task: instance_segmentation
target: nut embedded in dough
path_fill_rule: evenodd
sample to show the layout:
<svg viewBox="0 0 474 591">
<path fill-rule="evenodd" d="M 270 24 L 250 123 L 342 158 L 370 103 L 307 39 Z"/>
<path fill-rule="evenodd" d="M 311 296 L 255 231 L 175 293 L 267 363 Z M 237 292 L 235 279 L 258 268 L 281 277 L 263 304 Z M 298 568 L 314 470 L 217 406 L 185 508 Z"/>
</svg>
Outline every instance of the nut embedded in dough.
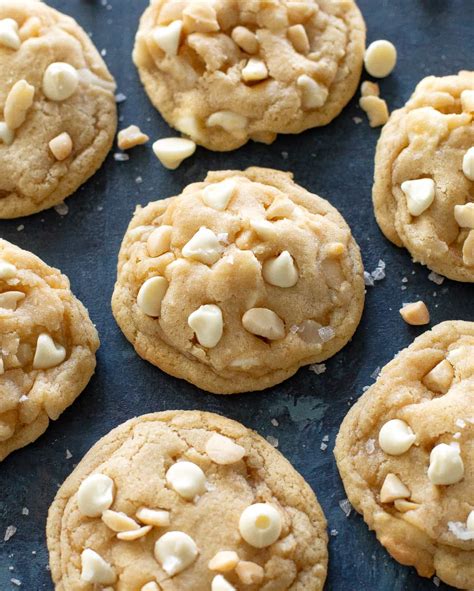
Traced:
<svg viewBox="0 0 474 591">
<path fill-rule="evenodd" d="M 0 122 L 0 142 L 2 142 L 6 145 L 8 146 L 12 144 L 14 140 L 15 136 L 15 134 L 14 130 L 10 129 L 6 123 L 4 122 Z"/>
<path fill-rule="evenodd" d="M 7 96 L 4 108 L 4 114 L 5 122 L 10 130 L 17 130 L 25 121 L 27 114 L 33 103 L 35 92 L 35 88 L 25 80 L 20 80 L 14 84 Z"/>
<path fill-rule="evenodd" d="M 422 381 L 425 386 L 436 393 L 445 394 L 449 389 L 452 383 L 454 375 L 454 369 L 451 363 L 446 359 L 444 359 L 436 365 L 430 372 L 425 375 Z"/>
<path fill-rule="evenodd" d="M 246 311 L 242 318 L 242 324 L 247 331 L 255 335 L 272 340 L 282 339 L 285 335 L 285 327 L 283 322 L 276 313 L 271 310 L 264 308 L 253 308 L 247 311 Z"/>
<path fill-rule="evenodd" d="M 136 530 L 140 529 L 140 525 L 133 519 L 124 513 L 122 512 L 113 511 L 108 509 L 103 512 L 101 517 L 103 522 L 112 530 L 115 532 L 122 532 Z"/>
<path fill-rule="evenodd" d="M 209 439 L 206 444 L 206 453 L 214 463 L 221 465 L 229 465 L 240 461 L 246 454 L 245 448 L 235 443 L 229 438 L 215 432 Z"/>
<path fill-rule="evenodd" d="M 146 525 L 151 525 L 155 527 L 168 527 L 170 524 L 170 512 L 165 510 L 158 510 L 150 509 L 143 507 L 137 511 L 136 516 L 140 522 Z"/>
</svg>

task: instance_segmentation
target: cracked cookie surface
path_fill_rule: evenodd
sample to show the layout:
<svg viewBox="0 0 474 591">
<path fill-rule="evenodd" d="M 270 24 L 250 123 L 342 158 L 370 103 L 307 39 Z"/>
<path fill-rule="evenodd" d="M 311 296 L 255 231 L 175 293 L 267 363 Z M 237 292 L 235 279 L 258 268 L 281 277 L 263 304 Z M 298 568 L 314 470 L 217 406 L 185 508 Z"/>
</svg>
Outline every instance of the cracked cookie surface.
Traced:
<svg viewBox="0 0 474 591">
<path fill-rule="evenodd" d="M 124 238 L 119 256 L 118 273 L 112 301 L 113 313 L 120 327 L 139 355 L 172 375 L 183 378 L 208 391 L 224 394 L 263 389 L 278 383 L 294 374 L 300 366 L 323 361 L 336 353 L 350 340 L 360 320 L 364 301 L 363 268 L 359 250 L 344 219 L 328 202 L 294 183 L 290 174 L 269 169 L 251 168 L 244 172 L 236 171 L 210 172 L 204 182 L 188 185 L 180 196 L 154 202 L 137 210 Z"/>
<path fill-rule="evenodd" d="M 56 205 L 70 195 L 100 167 L 112 145 L 116 128 L 115 84 L 102 59 L 88 36 L 73 19 L 35 0 L 3 0 L 0 4 L 0 24 L 9 25 L 7 41 L 0 35 L 0 188 L 0 218 L 13 218 L 31 214 Z M 50 66 L 59 63 L 66 74 L 56 71 L 50 78 L 63 92 L 45 94 L 45 74 Z M 21 96 L 14 97 L 11 91 L 19 81 L 34 94 L 25 106 Z M 50 141 L 66 137 L 67 149 L 59 149 Z M 10 113 L 23 109 L 25 118 L 21 124 Z M 70 84 L 74 90 L 69 97 L 64 91 L 64 83 Z"/>
<path fill-rule="evenodd" d="M 198 143 L 212 150 L 222 151 L 236 149 L 250 140 L 272 143 L 278 133 L 299 133 L 310 128 L 325 125 L 338 115 L 354 94 L 360 77 L 365 46 L 365 24 L 354 0 L 239 0 L 159 0 L 151 3 L 142 17 L 137 35 L 133 56 L 149 98 L 169 124 Z"/>
<path fill-rule="evenodd" d="M 0 239 L 0 337 L 1 345 L 0 370 L 0 461 L 11 452 L 37 439 L 46 429 L 50 420 L 55 420 L 75 399 L 85 387 L 93 373 L 96 364 L 95 353 L 99 345 L 97 332 L 90 320 L 86 309 L 71 293 L 68 279 L 57 270 L 50 267 L 33 254 Z"/>
<path fill-rule="evenodd" d="M 243 584 L 240 578 L 241 569 L 228 568 L 222 575 L 237 591 L 318 591 L 323 588 L 327 566 L 327 539 L 325 519 L 312 490 L 277 450 L 256 433 L 233 421 L 214 414 L 195 411 L 168 411 L 135 418 L 113 430 L 93 447 L 61 487 L 49 512 L 47 532 L 51 571 L 56 591 L 92 591 L 93 585 L 81 579 L 81 555 L 85 549 L 93 549 L 113 570 L 109 585 L 115 591 L 139 591 L 150 588 L 162 591 L 208 591 L 217 573 L 209 568 L 209 561 L 222 550 L 236 552 L 241 563 L 257 565 L 263 577 L 258 584 Z M 113 481 L 114 498 L 110 509 L 134 517 L 144 507 L 169 513 L 169 526 L 154 528 L 137 541 L 121 541 L 99 516 L 91 518 L 81 514 L 78 492 L 80 485 L 93 474 L 105 475 Z M 282 527 L 279 540 L 259 550 L 243 540 L 239 533 L 239 519 L 246 508 L 257 502 L 271 505 L 282 517 Z M 154 555 L 154 544 L 172 530 L 184 533 L 196 543 L 198 553 L 192 563 L 175 575 L 168 576 Z M 191 462 L 203 470 L 207 483 L 206 490 L 192 501 L 183 498 L 166 482 L 170 467 L 180 465 L 180 461 Z M 209 441 L 216 434 L 226 437 L 229 443 L 243 448 L 244 457 L 228 465 L 217 464 L 207 453 Z M 157 586 L 144 587 L 154 582 Z"/>
<path fill-rule="evenodd" d="M 380 136 L 376 151 L 373 196 L 376 217 L 379 225 L 386 237 L 397 245 L 406 247 L 415 261 L 420 262 L 436 272 L 457 281 L 474 282 L 474 154 L 470 154 L 473 172 L 466 175 L 464 161 L 468 152 L 474 145 L 474 124 L 472 120 L 474 109 L 474 72 L 463 71 L 457 75 L 442 77 L 430 76 L 421 81 L 404 107 L 392 113 Z M 426 178 L 427 189 L 414 196 L 420 208 L 410 210 L 406 192 L 411 188 L 405 182 Z M 471 214 L 460 217 L 455 210 L 463 209 Z"/>
<path fill-rule="evenodd" d="M 474 322 L 449 321 L 438 325 L 418 338 L 383 369 L 374 385 L 357 401 L 344 420 L 337 439 L 335 453 L 338 466 L 349 500 L 393 557 L 402 564 L 415 566 L 421 576 L 430 577 L 435 574 L 443 581 L 461 589 L 471 589 L 474 579 Z M 404 427 L 397 441 L 393 437 L 387 442 L 387 425 L 393 427 Z M 440 461 L 435 458 L 441 452 L 444 456 Z"/>
</svg>

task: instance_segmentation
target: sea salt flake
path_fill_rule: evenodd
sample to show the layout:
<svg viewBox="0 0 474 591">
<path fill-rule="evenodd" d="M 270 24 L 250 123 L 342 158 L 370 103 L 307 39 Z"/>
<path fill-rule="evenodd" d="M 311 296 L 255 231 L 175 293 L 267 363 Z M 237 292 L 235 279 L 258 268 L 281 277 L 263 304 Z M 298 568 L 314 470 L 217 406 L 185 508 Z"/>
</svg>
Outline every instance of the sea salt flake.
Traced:
<svg viewBox="0 0 474 591">
<path fill-rule="evenodd" d="M 25 226 L 22 224 L 21 224 L 17 227 L 17 231 L 20 232 L 24 230 Z"/>
<path fill-rule="evenodd" d="M 322 342 L 324 343 L 329 341 L 335 337 L 335 333 L 334 329 L 330 326 L 325 326 L 327 327 L 322 327 L 318 329 L 318 332 Z"/>
<path fill-rule="evenodd" d="M 366 441 L 365 447 L 367 454 L 371 455 L 375 450 L 375 441 L 374 439 L 370 439 Z"/>
<path fill-rule="evenodd" d="M 143 178 L 141 176 L 137 176 L 135 180 L 136 184 L 141 184 L 143 182 Z"/>
<path fill-rule="evenodd" d="M 325 435 L 324 437 L 323 435 L 322 441 L 324 442 L 328 442 L 329 440 L 329 435 Z"/>
<path fill-rule="evenodd" d="M 266 437 L 267 442 L 271 444 L 273 447 L 278 448 L 279 442 L 280 441 L 276 438 L 270 435 Z"/>
<path fill-rule="evenodd" d="M 326 443 L 322 442 L 320 445 L 320 449 L 323 451 L 325 451 L 327 449 L 328 445 Z"/>
<path fill-rule="evenodd" d="M 114 157 L 115 161 L 120 162 L 128 161 L 130 157 L 129 156 L 128 154 L 122 153 L 114 153 Z"/>
<path fill-rule="evenodd" d="M 29 509 L 27 507 L 23 507 L 22 510 L 22 515 L 27 516 L 29 515 Z"/>
<path fill-rule="evenodd" d="M 326 365 L 323 363 L 321 364 L 315 364 L 309 365 L 309 370 L 318 375 L 325 373 L 326 369 Z"/>
<path fill-rule="evenodd" d="M 21 586 L 22 584 L 20 580 L 15 578 L 11 578 L 10 580 L 12 584 L 16 585 L 17 586 Z"/>
<path fill-rule="evenodd" d="M 428 279 L 438 285 L 440 285 L 444 282 L 445 278 L 445 277 L 440 275 L 433 271 L 431 271 L 428 276 Z"/>
<path fill-rule="evenodd" d="M 17 530 L 17 529 L 15 526 L 11 525 L 9 525 L 6 529 L 4 536 L 4 540 L 5 542 L 9 540 L 16 534 Z"/>
<path fill-rule="evenodd" d="M 350 514 L 352 509 L 352 506 L 347 498 L 340 501 L 339 500 L 339 505 L 341 509 L 344 513 L 347 518 Z"/>
<path fill-rule="evenodd" d="M 377 379 L 378 375 L 379 376 L 381 369 L 379 366 L 372 372 L 373 373 L 369 376 L 373 379 Z"/>
<path fill-rule="evenodd" d="M 408 278 L 407 277 L 403 277 L 401 281 L 403 282 L 401 283 L 406 283 L 408 282 Z"/>
<path fill-rule="evenodd" d="M 453 438 L 456 439 L 460 439 L 461 437 L 461 432 L 455 432 L 457 433 L 453 434 Z"/>
<path fill-rule="evenodd" d="M 459 420 L 458 418 L 455 423 L 459 428 L 463 428 L 467 425 L 466 424 L 464 420 L 459 418 Z"/>
<path fill-rule="evenodd" d="M 371 274 L 366 271 L 364 271 L 364 282 L 366 286 L 374 286 L 374 279 L 372 278 Z"/>
<path fill-rule="evenodd" d="M 465 541 L 474 540 L 474 531 L 468 530 L 466 524 L 459 522 L 453 522 L 448 522 L 448 527 L 449 531 L 455 535 L 459 539 Z"/>
<path fill-rule="evenodd" d="M 289 156 L 288 152 L 284 151 L 283 152 L 282 150 L 281 155 L 284 160 L 288 159 L 288 154 Z"/>
<path fill-rule="evenodd" d="M 24 402 L 28 401 L 28 396 L 24 395 L 22 395 L 19 400 L 19 402 Z"/>
<path fill-rule="evenodd" d="M 362 123 L 363 119 L 359 117 L 356 116 L 352 118 L 352 119 L 355 124 L 358 124 Z"/>
<path fill-rule="evenodd" d="M 336 529 L 331 529 L 330 531 L 330 535 L 335 537 L 336 536 L 338 535 L 338 530 Z"/>
<path fill-rule="evenodd" d="M 272 420 L 271 418 L 271 423 L 274 427 L 278 427 L 279 425 L 279 423 L 277 419 L 273 418 Z"/>
<path fill-rule="evenodd" d="M 289 330 L 291 332 L 289 333 L 296 334 L 299 330 L 299 326 L 297 325 L 292 325 Z"/>
<path fill-rule="evenodd" d="M 379 281 L 385 278 L 386 274 L 385 271 L 386 265 L 384 261 L 380 259 L 376 268 L 372 271 L 371 275 L 374 281 Z"/>
<path fill-rule="evenodd" d="M 115 101 L 118 105 L 119 104 L 127 100 L 127 96 L 124 94 L 120 92 L 115 95 Z"/>
</svg>

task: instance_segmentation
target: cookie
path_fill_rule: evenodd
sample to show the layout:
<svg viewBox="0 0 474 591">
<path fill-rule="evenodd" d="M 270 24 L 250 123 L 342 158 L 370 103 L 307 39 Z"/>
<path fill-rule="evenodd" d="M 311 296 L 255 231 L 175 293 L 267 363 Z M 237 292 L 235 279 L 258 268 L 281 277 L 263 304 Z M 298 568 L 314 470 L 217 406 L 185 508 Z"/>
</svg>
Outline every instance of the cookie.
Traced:
<svg viewBox="0 0 474 591">
<path fill-rule="evenodd" d="M 269 169 L 251 168 L 244 172 L 236 171 L 209 172 L 204 182 L 190 184 L 179 196 L 154 202 L 137 210 L 124 238 L 119 256 L 118 274 L 112 301 L 113 313 L 120 327 L 139 355 L 172 375 L 183 378 L 207 391 L 224 394 L 265 389 L 293 375 L 300 366 L 323 361 L 336 353 L 350 340 L 360 320 L 364 301 L 363 269 L 359 250 L 344 219 L 328 202 L 294 183 L 290 174 Z"/>
<path fill-rule="evenodd" d="M 99 342 L 96 329 L 90 320 L 87 311 L 70 291 L 69 280 L 56 269 L 50 267 L 36 256 L 15 246 L 4 240 L 0 240 L 0 415 L 0 461 L 13 451 L 35 441 L 47 428 L 50 420 L 55 420 L 76 398 L 89 382 L 96 365 L 95 355 Z"/>
<path fill-rule="evenodd" d="M 133 57 L 146 91 L 151 101 L 170 125 L 196 142 L 212 150 L 223 151 L 236 149 L 251 140 L 272 144 L 278 133 L 299 133 L 307 129 L 327 124 L 338 115 L 355 93 L 361 72 L 365 47 L 365 23 L 354 0 L 275 0 L 271 2 L 260 0 L 158 0 L 152 2 L 142 17 L 136 39 Z"/>
<path fill-rule="evenodd" d="M 420 82 L 411 98 L 403 108 L 393 112 L 382 131 L 376 150 L 373 198 L 377 222 L 387 238 L 397 245 L 406 247 L 414 259 L 440 274 L 457 281 L 474 282 L 474 125 L 472 119 L 474 111 L 474 72 L 463 71 L 454 76 L 438 77 L 430 76 Z"/>
<path fill-rule="evenodd" d="M 278 451 L 256 433 L 229 419 L 213 414 L 195 411 L 168 411 L 134 418 L 113 430 L 92 448 L 61 487 L 49 511 L 47 534 L 51 571 L 56 591 L 107 589 L 118 591 L 233 591 L 239 590 L 318 591 L 323 589 L 327 567 L 327 539 L 325 518 L 311 488 Z"/>
<path fill-rule="evenodd" d="M 103 162 L 113 143 L 117 122 L 116 105 L 114 95 L 115 83 L 102 59 L 88 36 L 73 19 L 35 0 L 1 0 L 0 5 L 0 171 L 0 218 L 13 218 L 32 214 L 60 203 L 96 172 Z"/>
<path fill-rule="evenodd" d="M 474 322 L 450 321 L 442 323 L 420 336 L 383 369 L 376 382 L 354 405 L 342 423 L 335 447 L 336 460 L 349 500 L 391 555 L 401 564 L 414 566 L 422 577 L 430 577 L 435 574 L 446 583 L 461 589 L 472 589 L 474 582 Z"/>
</svg>

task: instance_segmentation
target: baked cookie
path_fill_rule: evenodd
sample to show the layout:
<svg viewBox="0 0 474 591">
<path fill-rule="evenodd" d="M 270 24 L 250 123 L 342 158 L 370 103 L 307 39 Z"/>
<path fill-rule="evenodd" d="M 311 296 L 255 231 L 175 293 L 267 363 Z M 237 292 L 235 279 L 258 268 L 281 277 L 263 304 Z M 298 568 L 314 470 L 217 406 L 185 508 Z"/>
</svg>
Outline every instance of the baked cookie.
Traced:
<svg viewBox="0 0 474 591">
<path fill-rule="evenodd" d="M 420 82 L 411 98 L 403 108 L 393 112 L 381 133 L 375 157 L 375 175 L 373 198 L 377 221 L 385 236 L 397 245 L 406 247 L 414 259 L 440 274 L 458 281 L 474 282 L 474 125 L 472 118 L 474 111 L 474 72 L 463 71 L 454 76 L 428 77 Z"/>
<path fill-rule="evenodd" d="M 12 218 L 32 214 L 60 203 L 70 195 L 100 167 L 112 145 L 117 124 L 116 105 L 114 95 L 115 83 L 89 37 L 74 20 L 49 7 L 45 3 L 33 0 L 0 0 L 0 218 Z"/>
<path fill-rule="evenodd" d="M 119 256 L 118 275 L 112 300 L 113 313 L 120 327 L 139 355 L 172 375 L 183 378 L 207 391 L 223 394 L 265 389 L 288 378 L 304 365 L 323 361 L 336 353 L 350 340 L 360 320 L 364 301 L 363 269 L 359 250 L 344 219 L 327 201 L 295 184 L 290 174 L 269 169 L 251 168 L 244 172 L 236 171 L 209 172 L 204 182 L 189 185 L 180 196 L 154 202 L 137 210 L 124 238 Z"/>
<path fill-rule="evenodd" d="M 37 439 L 47 429 L 50 419 L 55 420 L 75 399 L 86 386 L 94 371 L 96 363 L 95 356 L 99 343 L 96 329 L 90 320 L 86 309 L 71 293 L 68 279 L 56 269 L 50 267 L 36 256 L 15 246 L 4 240 L 0 241 L 0 461 L 13 451 Z"/>
<path fill-rule="evenodd" d="M 309 128 L 325 125 L 337 116 L 355 93 L 360 77 L 365 47 L 365 24 L 354 0 L 271 0 L 154 0 L 144 14 L 137 34 L 133 58 L 149 98 L 169 124 L 196 142 L 212 150 L 224 151 L 238 148 L 250 139 L 271 144 L 279 133 L 299 133 Z"/>
<path fill-rule="evenodd" d="M 257 591 L 318 591 L 323 589 L 327 568 L 327 539 L 325 518 L 312 490 L 280 453 L 256 433 L 233 421 L 214 414 L 195 411 L 168 411 L 134 418 L 113 430 L 93 447 L 61 487 L 49 511 L 47 534 L 51 571 L 56 591 L 106 589 L 112 591 Z"/>
<path fill-rule="evenodd" d="M 349 500 L 388 551 L 399 563 L 415 566 L 421 576 L 430 577 L 435 574 L 446 583 L 462 589 L 472 589 L 474 582 L 474 322 L 450 321 L 438 325 L 418 338 L 383 369 L 377 381 L 356 403 L 343 421 L 336 443 L 335 454 L 338 466 Z"/>
</svg>

